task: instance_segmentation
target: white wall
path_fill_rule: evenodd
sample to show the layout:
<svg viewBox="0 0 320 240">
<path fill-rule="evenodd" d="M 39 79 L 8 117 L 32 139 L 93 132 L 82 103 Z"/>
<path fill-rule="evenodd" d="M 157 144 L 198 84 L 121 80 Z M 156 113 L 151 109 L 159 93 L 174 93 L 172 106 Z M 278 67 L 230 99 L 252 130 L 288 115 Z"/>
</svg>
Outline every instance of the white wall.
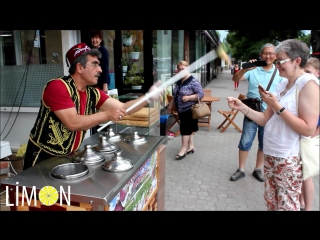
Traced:
<svg viewBox="0 0 320 240">
<path fill-rule="evenodd" d="M 29 134 L 33 126 L 38 113 L 39 108 L 13 108 L 13 111 L 11 112 L 12 108 L 9 106 L 7 107 L 1 107 L 0 113 L 1 133 L 0 137 L 2 141 L 8 141 L 10 144 L 12 150 L 16 150 L 23 144 L 27 143 L 29 136 Z M 80 30 L 61 30 L 62 42 L 62 52 L 64 57 L 66 53 L 71 47 L 80 42 Z M 65 62 L 65 57 L 64 60 L 64 74 L 68 76 L 68 69 Z M 86 138 L 90 136 L 90 131 L 87 131 Z"/>
<path fill-rule="evenodd" d="M 11 108 L 1 108 L 1 141 L 4 140 L 9 142 L 12 150 L 16 150 L 23 144 L 27 143 L 29 135 L 34 123 L 38 113 L 37 108 L 35 108 L 36 112 L 21 112 L 25 110 L 21 108 L 19 113 L 13 111 L 10 115 Z"/>
<path fill-rule="evenodd" d="M 1 141 L 9 141 L 12 151 L 17 151 L 20 146 L 28 142 L 30 132 L 35 122 L 38 112 L 38 108 L 20 108 L 19 113 L 15 107 L 11 113 L 11 108 L 1 107 L 1 120 L 0 124 L 1 128 Z M 90 130 L 88 130 L 84 138 L 90 137 Z"/>
<path fill-rule="evenodd" d="M 80 43 L 81 38 L 80 35 L 80 31 L 78 30 L 61 30 L 62 44 L 63 59 L 64 67 L 64 74 L 66 75 L 70 74 L 68 72 L 68 68 L 66 64 L 65 57 L 65 55 L 69 49 L 73 46 L 78 43 Z"/>
<path fill-rule="evenodd" d="M 225 60 L 223 59 L 221 59 L 221 66 L 224 67 L 225 67 Z"/>
</svg>

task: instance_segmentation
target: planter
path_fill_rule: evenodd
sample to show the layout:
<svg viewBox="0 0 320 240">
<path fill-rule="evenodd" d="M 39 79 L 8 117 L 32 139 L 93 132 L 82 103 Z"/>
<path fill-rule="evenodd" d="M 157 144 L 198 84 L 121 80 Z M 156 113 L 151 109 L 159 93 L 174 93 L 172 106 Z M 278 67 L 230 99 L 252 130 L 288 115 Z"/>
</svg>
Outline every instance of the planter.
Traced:
<svg viewBox="0 0 320 240">
<path fill-rule="evenodd" d="M 132 89 L 141 89 L 142 87 L 142 85 L 137 85 L 139 86 L 131 86 Z"/>
<path fill-rule="evenodd" d="M 127 70 L 128 66 L 122 66 L 123 72 L 127 72 Z"/>
<path fill-rule="evenodd" d="M 139 60 L 139 56 L 140 52 L 130 52 L 130 59 L 133 60 Z"/>
<path fill-rule="evenodd" d="M 122 35 L 122 44 L 125 46 L 131 46 L 132 42 L 132 35 L 129 37 L 124 36 L 126 35 Z"/>
</svg>

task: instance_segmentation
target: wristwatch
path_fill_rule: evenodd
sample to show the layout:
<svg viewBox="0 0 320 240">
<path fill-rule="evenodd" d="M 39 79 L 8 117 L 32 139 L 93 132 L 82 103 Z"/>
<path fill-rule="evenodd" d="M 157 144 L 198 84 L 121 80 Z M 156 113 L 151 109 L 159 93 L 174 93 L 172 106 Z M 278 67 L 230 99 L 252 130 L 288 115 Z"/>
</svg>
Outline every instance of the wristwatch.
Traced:
<svg viewBox="0 0 320 240">
<path fill-rule="evenodd" d="M 276 114 L 279 115 L 285 110 L 285 107 L 282 107 L 278 112 L 277 110 Z"/>
</svg>

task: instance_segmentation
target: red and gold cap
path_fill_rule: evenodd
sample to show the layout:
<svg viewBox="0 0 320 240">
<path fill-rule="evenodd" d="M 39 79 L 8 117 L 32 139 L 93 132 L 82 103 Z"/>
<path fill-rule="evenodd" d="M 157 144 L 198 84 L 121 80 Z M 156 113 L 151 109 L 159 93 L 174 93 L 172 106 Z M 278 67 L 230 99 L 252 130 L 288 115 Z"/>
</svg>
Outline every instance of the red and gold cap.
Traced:
<svg viewBox="0 0 320 240">
<path fill-rule="evenodd" d="M 67 65 L 69 68 L 68 60 L 70 64 L 72 64 L 74 60 L 82 54 L 91 50 L 91 48 L 84 43 L 79 43 L 70 48 L 66 54 Z"/>
</svg>

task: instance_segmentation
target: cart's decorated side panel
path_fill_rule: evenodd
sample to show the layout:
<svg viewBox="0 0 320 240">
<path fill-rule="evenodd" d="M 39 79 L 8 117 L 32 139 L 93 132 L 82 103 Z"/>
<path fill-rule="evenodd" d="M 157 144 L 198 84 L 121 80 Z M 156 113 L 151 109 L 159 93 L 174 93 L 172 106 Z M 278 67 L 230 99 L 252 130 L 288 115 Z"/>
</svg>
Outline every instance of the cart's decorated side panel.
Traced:
<svg viewBox="0 0 320 240">
<path fill-rule="evenodd" d="M 157 160 L 157 152 L 156 150 L 140 168 L 136 173 L 126 184 L 118 194 L 110 201 L 109 206 L 109 211 L 141 211 L 144 207 L 157 188 L 156 164 Z"/>
</svg>

